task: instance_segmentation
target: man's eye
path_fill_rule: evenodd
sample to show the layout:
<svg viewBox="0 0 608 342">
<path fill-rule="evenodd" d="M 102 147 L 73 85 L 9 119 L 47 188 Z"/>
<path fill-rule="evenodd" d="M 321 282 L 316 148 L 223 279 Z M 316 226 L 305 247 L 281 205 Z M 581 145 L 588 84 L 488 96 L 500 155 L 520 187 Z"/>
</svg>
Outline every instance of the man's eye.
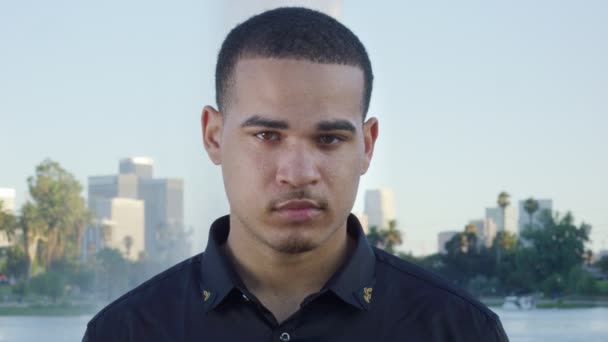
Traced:
<svg viewBox="0 0 608 342">
<path fill-rule="evenodd" d="M 274 141 L 279 140 L 279 136 L 278 133 L 274 132 L 261 132 L 254 135 L 260 140 L 269 141 Z"/>
<path fill-rule="evenodd" d="M 334 145 L 344 140 L 334 135 L 323 135 L 319 137 L 319 142 L 324 145 Z"/>
</svg>

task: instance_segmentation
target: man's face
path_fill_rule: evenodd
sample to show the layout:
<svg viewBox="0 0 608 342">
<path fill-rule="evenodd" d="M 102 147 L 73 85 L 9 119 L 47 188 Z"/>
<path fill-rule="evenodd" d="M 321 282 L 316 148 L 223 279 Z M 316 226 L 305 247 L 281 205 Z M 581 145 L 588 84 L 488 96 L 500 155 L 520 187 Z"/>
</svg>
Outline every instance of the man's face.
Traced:
<svg viewBox="0 0 608 342">
<path fill-rule="evenodd" d="M 334 64 L 320 64 L 307 61 L 288 59 L 255 58 L 240 60 L 235 67 L 231 88 L 228 93 L 225 112 L 220 114 L 210 107 L 206 107 L 203 113 L 203 129 L 205 145 L 212 160 L 222 167 L 225 188 L 230 205 L 232 229 L 243 229 L 247 235 L 278 252 L 287 253 L 299 253 L 312 250 L 329 240 L 344 225 L 354 203 L 360 177 L 368 168 L 377 134 L 377 121 L 373 118 L 363 124 L 361 107 L 364 85 L 363 74 L 360 68 Z"/>
</svg>

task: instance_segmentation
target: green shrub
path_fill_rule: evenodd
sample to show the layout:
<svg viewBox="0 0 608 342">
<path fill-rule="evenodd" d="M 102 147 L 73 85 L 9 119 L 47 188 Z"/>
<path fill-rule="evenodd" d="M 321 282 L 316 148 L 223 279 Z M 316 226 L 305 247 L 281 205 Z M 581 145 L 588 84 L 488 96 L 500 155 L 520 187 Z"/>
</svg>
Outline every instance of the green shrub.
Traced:
<svg viewBox="0 0 608 342">
<path fill-rule="evenodd" d="M 65 286 L 65 280 L 62 274 L 55 271 L 49 271 L 36 276 L 30 279 L 30 288 L 32 292 L 42 295 L 50 297 L 55 303 L 63 294 Z"/>
<path fill-rule="evenodd" d="M 603 296 L 608 296 L 608 280 L 604 280 L 600 281 L 596 281 L 595 287 L 596 289 L 596 294 Z"/>
</svg>

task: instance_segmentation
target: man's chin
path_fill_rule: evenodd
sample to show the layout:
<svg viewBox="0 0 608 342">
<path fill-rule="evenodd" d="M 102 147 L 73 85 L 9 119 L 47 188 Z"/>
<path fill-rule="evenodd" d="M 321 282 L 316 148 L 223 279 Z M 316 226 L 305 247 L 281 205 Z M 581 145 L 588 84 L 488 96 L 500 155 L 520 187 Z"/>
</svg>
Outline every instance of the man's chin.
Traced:
<svg viewBox="0 0 608 342">
<path fill-rule="evenodd" d="M 276 251 L 285 254 L 300 254 L 312 251 L 318 246 L 308 239 L 296 238 L 292 238 L 284 241 L 280 241 L 277 243 L 271 244 L 271 247 Z"/>
</svg>

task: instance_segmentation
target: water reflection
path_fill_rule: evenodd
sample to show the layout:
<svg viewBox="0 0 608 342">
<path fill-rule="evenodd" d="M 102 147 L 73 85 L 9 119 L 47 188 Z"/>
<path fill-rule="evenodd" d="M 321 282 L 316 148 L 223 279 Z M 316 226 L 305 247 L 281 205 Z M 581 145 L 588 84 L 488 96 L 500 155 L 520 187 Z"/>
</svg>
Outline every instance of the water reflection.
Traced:
<svg viewBox="0 0 608 342">
<path fill-rule="evenodd" d="M 59 316 L 51 317 L 47 316 L 43 317 L 37 316 L 0 316 L 0 342 L 38 342 L 42 341 L 49 342 L 58 342 L 81 341 L 87 323 L 92 316 Z"/>
<path fill-rule="evenodd" d="M 592 308 L 594 309 L 542 310 L 520 311 L 507 311 L 496 309 L 495 311 L 501 318 L 511 342 L 521 342 L 544 341 L 558 342 L 573 341 L 598 342 L 608 340 L 608 308 Z M 0 342 L 38 342 L 42 341 L 53 342 L 80 341 L 84 332 L 86 324 L 92 316 L 53 317 L 21 316 L 5 316 L 0 318 Z"/>
<path fill-rule="evenodd" d="M 555 342 L 570 341 L 582 341 L 591 342 L 608 341 L 608 308 L 593 308 L 591 309 L 574 309 L 558 310 L 544 309 L 525 311 L 506 311 L 498 309 L 494 310 L 501 318 L 505 329 L 509 337 L 512 342 L 549 341 Z"/>
</svg>

